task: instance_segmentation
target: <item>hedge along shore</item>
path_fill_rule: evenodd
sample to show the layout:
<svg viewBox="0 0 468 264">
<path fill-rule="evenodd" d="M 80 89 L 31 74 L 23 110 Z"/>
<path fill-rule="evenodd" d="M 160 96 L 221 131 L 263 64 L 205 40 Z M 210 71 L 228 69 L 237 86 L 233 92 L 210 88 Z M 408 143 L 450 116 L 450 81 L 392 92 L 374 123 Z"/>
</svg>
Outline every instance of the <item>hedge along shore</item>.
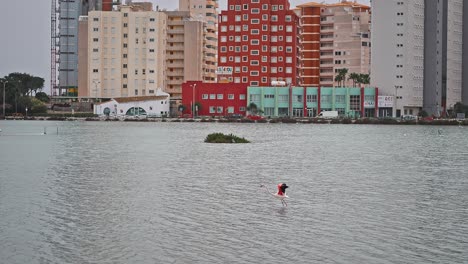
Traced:
<svg viewBox="0 0 468 264">
<path fill-rule="evenodd" d="M 146 118 L 124 117 L 98 117 L 94 115 L 71 115 L 53 114 L 55 115 L 41 116 L 15 117 L 11 116 L 6 117 L 7 120 L 39 120 L 62 121 L 102 121 L 107 122 L 111 121 L 116 122 L 184 122 L 188 123 L 192 122 L 209 123 L 280 123 L 303 124 L 351 124 L 374 125 L 437 125 L 460 126 L 468 126 L 468 119 L 463 120 L 447 119 L 421 120 L 403 120 L 391 118 L 382 118 L 384 119 L 372 118 L 348 119 L 349 118 L 333 119 L 309 118 L 274 118 L 268 119 L 252 120 L 245 118 L 218 118 L 208 117 L 192 119 L 193 118 L 154 118 L 150 117 Z"/>
</svg>

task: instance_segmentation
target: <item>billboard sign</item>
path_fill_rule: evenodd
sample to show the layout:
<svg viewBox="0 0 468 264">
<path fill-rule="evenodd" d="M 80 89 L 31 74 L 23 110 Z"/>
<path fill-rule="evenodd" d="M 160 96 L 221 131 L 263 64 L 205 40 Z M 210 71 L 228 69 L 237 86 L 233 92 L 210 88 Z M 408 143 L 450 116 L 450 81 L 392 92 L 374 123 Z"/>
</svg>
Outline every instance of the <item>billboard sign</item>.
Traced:
<svg viewBox="0 0 468 264">
<path fill-rule="evenodd" d="M 381 108 L 393 108 L 394 106 L 394 96 L 378 96 L 378 107 Z"/>
<path fill-rule="evenodd" d="M 221 67 L 217 67 L 216 74 L 219 75 L 232 75 L 233 69 L 233 67 L 225 67 L 219 66 Z"/>
</svg>

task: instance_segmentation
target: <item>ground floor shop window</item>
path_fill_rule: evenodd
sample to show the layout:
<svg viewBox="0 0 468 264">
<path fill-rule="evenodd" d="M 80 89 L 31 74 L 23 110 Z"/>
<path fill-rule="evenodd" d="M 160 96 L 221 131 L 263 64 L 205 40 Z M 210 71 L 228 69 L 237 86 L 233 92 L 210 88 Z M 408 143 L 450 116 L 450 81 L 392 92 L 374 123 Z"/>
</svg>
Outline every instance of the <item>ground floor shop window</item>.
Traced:
<svg viewBox="0 0 468 264">
<path fill-rule="evenodd" d="M 304 116 L 304 112 L 303 108 L 293 108 L 293 117 L 302 117 Z"/>
<path fill-rule="evenodd" d="M 278 108 L 278 115 L 281 116 L 288 116 L 289 114 L 289 108 Z"/>
</svg>

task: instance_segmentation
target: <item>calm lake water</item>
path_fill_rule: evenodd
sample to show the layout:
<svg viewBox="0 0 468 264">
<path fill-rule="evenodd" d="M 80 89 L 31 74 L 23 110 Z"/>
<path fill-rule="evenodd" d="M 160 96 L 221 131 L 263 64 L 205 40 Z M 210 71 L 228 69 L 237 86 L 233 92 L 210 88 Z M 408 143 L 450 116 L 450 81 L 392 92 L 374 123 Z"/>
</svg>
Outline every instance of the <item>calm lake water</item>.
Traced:
<svg viewBox="0 0 468 264">
<path fill-rule="evenodd" d="M 156 123 L 92 122 L 0 121 L 0 213 L 0 263 L 468 263 L 468 127 L 276 124 Z M 233 133 L 251 140 L 252 144 L 203 144 L 206 135 L 213 132 Z M 278 182 L 288 183 L 289 206 L 285 208 L 259 185 L 263 183 L 273 190 Z M 48 134 L 41 135 L 45 126 Z"/>
</svg>

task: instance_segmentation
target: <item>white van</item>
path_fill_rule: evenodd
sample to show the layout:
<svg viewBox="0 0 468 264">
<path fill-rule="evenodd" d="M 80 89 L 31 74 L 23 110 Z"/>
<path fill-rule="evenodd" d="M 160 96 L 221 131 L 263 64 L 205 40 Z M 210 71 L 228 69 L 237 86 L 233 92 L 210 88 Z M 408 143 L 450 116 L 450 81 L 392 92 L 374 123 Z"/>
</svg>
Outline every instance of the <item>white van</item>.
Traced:
<svg viewBox="0 0 468 264">
<path fill-rule="evenodd" d="M 337 118 L 338 116 L 338 111 L 324 111 L 320 112 L 317 116 L 319 118 Z"/>
</svg>

